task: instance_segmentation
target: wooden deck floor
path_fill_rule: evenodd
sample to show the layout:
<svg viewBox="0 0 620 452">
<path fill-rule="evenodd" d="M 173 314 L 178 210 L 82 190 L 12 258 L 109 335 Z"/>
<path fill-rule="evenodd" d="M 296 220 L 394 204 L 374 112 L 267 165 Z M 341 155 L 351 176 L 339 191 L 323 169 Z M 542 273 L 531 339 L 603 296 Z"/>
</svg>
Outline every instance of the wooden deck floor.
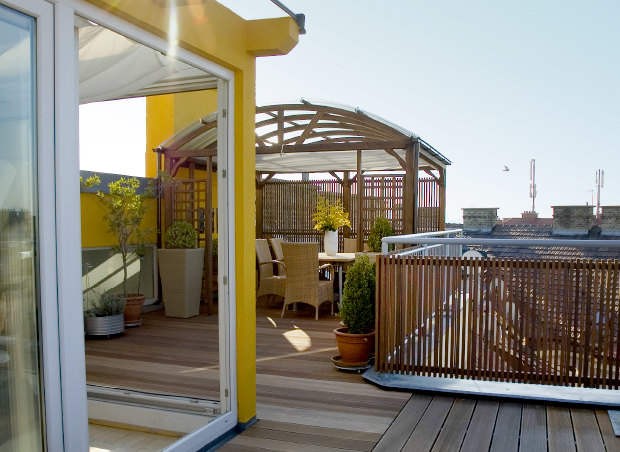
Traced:
<svg viewBox="0 0 620 452">
<path fill-rule="evenodd" d="M 607 411 L 520 403 L 445 397 L 414 394 L 396 419 L 373 450 L 379 452 L 415 451 L 420 452 L 442 451 L 543 452 L 601 452 L 620 451 L 620 440 L 614 435 Z"/>
<path fill-rule="evenodd" d="M 159 310 L 143 314 L 141 327 L 126 329 L 123 335 L 108 339 L 86 339 L 86 361 L 87 383 L 92 384 L 162 394 L 167 394 L 219 401 L 218 327 L 216 315 L 207 316 L 203 314 L 189 319 L 177 319 L 165 317 L 164 310 Z M 170 382 L 174 375 L 174 385 Z"/>
<path fill-rule="evenodd" d="M 620 451 L 620 441 L 614 436 L 605 411 L 476 400 L 385 391 L 364 382 L 358 374 L 338 372 L 329 359 L 338 352 L 332 330 L 338 326 L 338 319 L 330 316 L 328 304 L 323 306 L 319 321 L 315 321 L 312 308 L 302 309 L 297 314 L 287 313 L 282 320 L 277 306 L 267 307 L 262 304 L 257 310 L 257 424 L 218 449 L 223 452 L 297 451 L 302 452 L 387 451 L 572 451 Z M 166 319 L 160 311 L 146 314 L 143 327 L 128 331 L 125 336 L 109 341 L 87 341 L 88 382 L 212 399 L 217 390 L 217 325 L 215 315 L 185 320 Z M 129 343 L 137 348 L 130 354 L 126 348 Z"/>
</svg>

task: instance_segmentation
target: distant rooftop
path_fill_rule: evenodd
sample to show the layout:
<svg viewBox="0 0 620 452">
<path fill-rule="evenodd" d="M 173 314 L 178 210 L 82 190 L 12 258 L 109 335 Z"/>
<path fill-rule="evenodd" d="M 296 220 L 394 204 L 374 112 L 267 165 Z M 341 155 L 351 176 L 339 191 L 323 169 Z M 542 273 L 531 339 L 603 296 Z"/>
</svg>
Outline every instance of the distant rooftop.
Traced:
<svg viewBox="0 0 620 452">
<path fill-rule="evenodd" d="M 501 258 L 546 259 L 560 258 L 565 259 L 620 259 L 620 248 L 603 247 L 581 248 L 558 246 L 470 246 L 469 249 L 480 251 L 490 256 Z M 570 240 L 618 240 L 618 237 L 602 235 L 600 226 L 595 225 L 590 228 L 587 235 L 580 234 L 559 236 L 554 234 L 552 225 L 545 226 L 529 225 L 498 224 L 489 231 L 465 231 L 464 236 L 468 238 L 493 239 L 528 239 L 551 240 L 557 239 Z"/>
</svg>

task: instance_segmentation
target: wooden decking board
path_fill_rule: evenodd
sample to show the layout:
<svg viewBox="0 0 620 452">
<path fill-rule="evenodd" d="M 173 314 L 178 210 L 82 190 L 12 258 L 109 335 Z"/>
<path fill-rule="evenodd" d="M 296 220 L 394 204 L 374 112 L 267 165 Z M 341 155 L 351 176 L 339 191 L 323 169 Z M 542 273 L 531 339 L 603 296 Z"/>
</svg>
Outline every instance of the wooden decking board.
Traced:
<svg viewBox="0 0 620 452">
<path fill-rule="evenodd" d="M 549 406 L 547 408 L 548 447 L 549 452 L 568 452 L 575 451 L 575 441 L 569 408 Z"/>
<path fill-rule="evenodd" d="M 138 452 L 144 452 L 148 450 L 156 451 L 168 446 L 179 438 L 150 433 L 140 432 L 92 424 L 89 424 L 89 435 L 91 451 Z"/>
<path fill-rule="evenodd" d="M 547 452 L 547 429 L 546 410 L 544 405 L 525 404 L 522 409 L 521 430 L 520 446 L 519 448 L 520 452 Z"/>
<path fill-rule="evenodd" d="M 303 410 L 282 406 L 276 406 L 257 404 L 257 418 L 292 422 L 293 423 L 351 430 L 366 431 L 376 433 L 384 433 L 389 426 L 393 418 L 389 416 L 382 417 L 351 413 L 345 416 L 341 413 L 337 413 L 313 410 Z"/>
<path fill-rule="evenodd" d="M 374 446 L 376 442 L 350 439 L 345 439 L 333 437 L 328 437 L 307 433 L 297 432 L 293 435 L 289 432 L 278 430 L 266 429 L 256 425 L 256 428 L 252 428 L 242 433 L 242 435 L 259 438 L 307 444 L 308 445 L 331 447 L 335 448 L 357 450 L 365 452 L 370 452 Z"/>
<path fill-rule="evenodd" d="M 465 436 L 476 405 L 476 401 L 472 399 L 459 399 L 455 400 L 439 435 L 432 449 L 433 452 L 458 452 Z"/>
<path fill-rule="evenodd" d="M 272 421 L 261 419 L 254 425 L 258 428 L 277 430 L 291 433 L 295 433 L 299 432 L 312 434 L 327 437 L 357 440 L 371 442 L 375 444 L 383 435 L 376 433 L 329 428 L 295 424 L 284 422 Z"/>
<path fill-rule="evenodd" d="M 336 448 L 299 443 L 291 441 L 281 441 L 263 438 L 257 438 L 240 435 L 231 440 L 229 443 L 242 446 L 249 446 L 263 448 L 271 451 L 286 452 L 364 452 L 354 449 L 346 449 Z"/>
<path fill-rule="evenodd" d="M 620 438 L 616 437 L 614 432 L 610 421 L 609 416 L 606 410 L 596 410 L 595 413 L 602 438 L 604 442 L 607 452 L 620 452 Z"/>
<path fill-rule="evenodd" d="M 518 452 L 521 418 L 522 404 L 503 402 L 500 403 L 491 445 L 491 452 Z"/>
<path fill-rule="evenodd" d="M 256 402 L 267 405 L 276 405 L 280 403 L 285 403 L 289 407 L 319 411 L 328 411 L 340 413 L 347 415 L 351 412 L 373 416 L 389 416 L 393 418 L 398 415 L 399 410 L 392 407 L 383 407 L 383 410 L 380 406 L 372 407 L 368 407 L 368 403 L 338 401 L 338 402 L 326 400 L 322 401 L 315 401 L 301 397 L 297 399 L 291 398 L 258 396 Z"/>
<path fill-rule="evenodd" d="M 605 447 L 601 435 L 595 413 L 591 410 L 571 408 L 570 409 L 576 445 L 578 452 L 605 452 Z"/>
<path fill-rule="evenodd" d="M 411 397 L 373 450 L 375 452 L 387 452 L 400 451 L 403 447 L 431 402 L 432 397 L 424 395 L 415 395 L 414 393 Z"/>
<path fill-rule="evenodd" d="M 454 398 L 444 397 L 434 397 L 406 443 L 402 450 L 406 452 L 430 452 L 454 402 Z"/>
<path fill-rule="evenodd" d="M 348 401 L 362 403 L 367 403 L 371 397 L 373 404 L 389 407 L 388 410 L 396 410 L 397 412 L 403 407 L 403 398 L 396 399 L 391 397 L 383 397 L 380 395 L 374 395 L 370 396 L 354 393 L 345 393 L 329 392 L 305 389 L 303 392 L 304 397 L 308 397 L 314 400 L 328 400 L 339 403 L 342 401 Z M 292 388 L 277 386 L 257 384 L 257 393 L 269 397 L 281 397 L 284 399 L 295 398 L 302 394 L 298 388 Z"/>
<path fill-rule="evenodd" d="M 491 442 L 499 407 L 499 402 L 493 401 L 482 400 L 477 402 L 474 412 L 461 448 L 461 452 L 473 452 L 488 451 L 490 447 Z"/>
<path fill-rule="evenodd" d="M 239 445 L 228 442 L 216 450 L 219 452 L 265 452 L 271 449 L 262 448 L 245 445 Z"/>
<path fill-rule="evenodd" d="M 373 385 L 365 384 L 358 374 L 342 374 L 332 368 L 333 372 L 331 381 L 328 385 L 323 381 L 312 378 L 308 375 L 302 379 L 285 376 L 277 376 L 257 374 L 257 384 L 271 385 L 275 387 L 283 387 L 296 388 L 301 392 L 307 390 L 318 390 L 327 393 L 364 395 L 370 397 L 379 396 L 384 397 L 388 397 L 401 400 L 403 405 L 407 402 L 411 395 L 410 393 L 387 391 L 382 390 Z M 349 381 L 343 381 L 343 377 L 352 375 L 356 378 L 355 382 Z M 331 366 L 331 362 L 327 365 Z"/>
</svg>

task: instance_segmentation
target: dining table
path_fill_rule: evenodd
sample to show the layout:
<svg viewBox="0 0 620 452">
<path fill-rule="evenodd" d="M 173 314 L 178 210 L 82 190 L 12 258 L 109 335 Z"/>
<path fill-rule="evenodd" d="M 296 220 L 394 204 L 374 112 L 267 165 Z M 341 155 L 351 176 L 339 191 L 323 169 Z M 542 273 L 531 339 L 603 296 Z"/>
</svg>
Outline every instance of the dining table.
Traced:
<svg viewBox="0 0 620 452">
<path fill-rule="evenodd" d="M 330 263 L 337 269 L 339 278 L 338 291 L 339 298 L 338 299 L 339 303 L 342 299 L 343 283 L 343 269 L 346 265 L 354 262 L 356 257 L 356 253 L 338 253 L 335 255 L 328 255 L 324 252 L 318 253 L 319 263 L 322 264 Z"/>
</svg>

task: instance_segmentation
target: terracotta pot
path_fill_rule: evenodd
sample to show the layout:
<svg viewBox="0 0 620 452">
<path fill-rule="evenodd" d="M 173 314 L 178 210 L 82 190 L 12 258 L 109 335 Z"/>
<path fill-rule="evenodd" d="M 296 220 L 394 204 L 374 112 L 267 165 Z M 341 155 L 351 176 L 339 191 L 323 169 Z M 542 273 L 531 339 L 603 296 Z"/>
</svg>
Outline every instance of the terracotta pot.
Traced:
<svg viewBox="0 0 620 452">
<path fill-rule="evenodd" d="M 333 331 L 336 336 L 339 351 L 343 361 L 347 363 L 362 363 L 368 361 L 371 352 L 374 347 L 375 332 L 372 330 L 367 333 L 359 334 L 351 334 L 347 333 L 347 328 L 340 328 L 333 330 Z"/>
<path fill-rule="evenodd" d="M 125 326 L 128 327 L 141 326 L 141 317 L 142 309 L 145 299 L 145 295 L 139 294 L 128 294 L 126 299 L 126 303 L 124 313 L 124 318 Z"/>
</svg>

